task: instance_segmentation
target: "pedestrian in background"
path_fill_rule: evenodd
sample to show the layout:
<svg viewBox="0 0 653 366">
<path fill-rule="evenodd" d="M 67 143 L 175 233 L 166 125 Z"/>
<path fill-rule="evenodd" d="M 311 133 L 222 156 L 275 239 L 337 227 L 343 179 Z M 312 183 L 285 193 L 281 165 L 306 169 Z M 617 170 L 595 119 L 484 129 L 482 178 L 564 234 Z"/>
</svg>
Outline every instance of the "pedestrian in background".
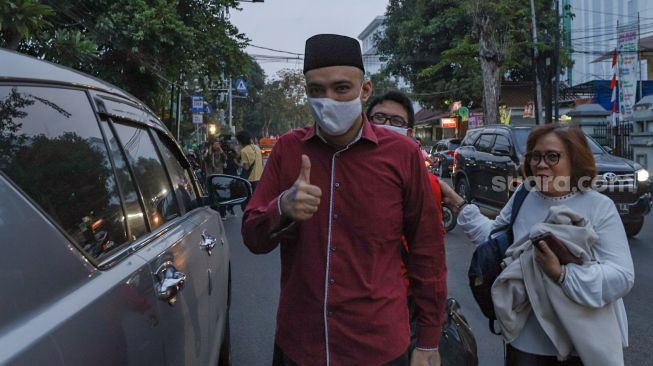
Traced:
<svg viewBox="0 0 653 366">
<path fill-rule="evenodd" d="M 211 143 L 204 156 L 204 162 L 206 175 L 207 177 L 212 174 L 222 174 L 224 167 L 224 163 L 227 157 L 220 145 L 219 141 L 216 140 Z"/>
<path fill-rule="evenodd" d="M 404 234 L 409 246 L 407 266 L 418 314 L 417 349 L 412 352 L 411 365 L 440 365 L 438 347 L 446 299 L 446 272 L 442 223 L 435 219 L 438 209 L 430 189 L 423 158 L 410 138 L 369 123 L 361 105 L 371 96 L 372 83 L 364 78 L 364 70 L 359 42 L 355 39 L 338 35 L 322 34 L 307 39 L 304 57 L 304 72 L 309 106 L 316 124 L 291 131 L 278 140 L 269 158 L 261 180 L 245 213 L 242 230 L 244 242 L 253 253 L 267 253 L 280 246 L 282 274 L 276 333 L 275 365 L 408 365 L 409 331 L 406 289 L 401 273 L 401 241 Z"/>
<path fill-rule="evenodd" d="M 585 184 L 596 176 L 595 159 L 584 134 L 577 126 L 550 124 L 532 130 L 528 137 L 525 157 L 521 169 L 525 179 L 524 188 L 530 190 L 523 202 L 512 228 L 516 240 L 506 253 L 509 260 L 519 260 L 520 266 L 506 267 L 492 287 L 494 308 L 506 343 L 506 366 L 548 365 L 624 365 L 622 348 L 628 345 L 627 321 L 623 298 L 634 286 L 634 269 L 626 234 L 618 212 L 612 200 Z M 481 214 L 478 207 L 467 202 L 450 188 L 443 185 L 443 201 L 458 212 L 458 224 L 476 245 L 483 243 L 492 231 L 509 223 L 515 194 L 493 221 Z M 582 265 L 571 263 L 563 265 L 545 241 L 528 241 L 543 227 L 553 228 L 559 239 L 569 238 L 572 233 L 581 233 L 577 241 L 566 239 L 572 245 L 581 246 L 581 238 L 592 244 Z M 528 305 L 509 302 L 524 297 L 501 291 L 506 285 L 521 289 L 530 283 L 541 286 L 526 286 Z M 547 225 L 542 223 L 563 210 L 574 225 Z M 513 277 L 508 277 L 521 272 L 523 278 Z"/>
<path fill-rule="evenodd" d="M 254 191 L 261 177 L 263 170 L 263 166 L 262 155 L 259 147 L 251 141 L 250 134 L 245 130 L 237 132 L 236 137 L 241 147 L 239 155 L 240 157 L 240 161 L 239 166 L 242 168 L 241 177 L 248 180 L 252 187 L 252 191 Z"/>
</svg>

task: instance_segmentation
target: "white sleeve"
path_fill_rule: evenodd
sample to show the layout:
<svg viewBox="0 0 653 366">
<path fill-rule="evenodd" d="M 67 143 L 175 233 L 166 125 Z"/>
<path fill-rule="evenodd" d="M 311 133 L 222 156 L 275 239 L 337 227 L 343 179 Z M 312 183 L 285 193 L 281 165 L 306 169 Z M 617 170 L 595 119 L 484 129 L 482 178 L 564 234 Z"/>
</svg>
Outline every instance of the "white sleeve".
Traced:
<svg viewBox="0 0 653 366">
<path fill-rule="evenodd" d="M 511 214 L 514 197 L 514 194 L 498 215 L 493 221 L 482 214 L 477 206 L 473 204 L 469 204 L 463 208 L 459 214 L 457 222 L 469 239 L 477 246 L 485 242 L 488 239 L 490 232 L 496 228 L 506 226 L 510 221 Z"/>
<path fill-rule="evenodd" d="M 593 249 L 598 262 L 581 266 L 573 264 L 566 265 L 566 275 L 562 285 L 564 293 L 572 300 L 582 305 L 595 308 L 600 308 L 625 296 L 632 288 L 634 284 L 634 268 L 627 238 L 623 225 L 613 202 L 607 196 L 598 206 L 590 209 L 597 213 L 595 217 L 594 228 L 599 238 Z"/>
</svg>

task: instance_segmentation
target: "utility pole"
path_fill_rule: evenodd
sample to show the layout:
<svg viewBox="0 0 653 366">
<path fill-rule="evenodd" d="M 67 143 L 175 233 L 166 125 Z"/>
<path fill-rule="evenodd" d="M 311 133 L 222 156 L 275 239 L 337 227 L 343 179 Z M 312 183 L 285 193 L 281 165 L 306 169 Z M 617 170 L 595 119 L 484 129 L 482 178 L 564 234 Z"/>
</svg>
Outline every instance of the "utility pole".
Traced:
<svg viewBox="0 0 653 366">
<path fill-rule="evenodd" d="M 559 0 L 555 0 L 556 23 L 555 44 L 554 58 L 555 66 L 555 75 L 554 98 L 554 121 L 559 123 L 559 102 L 560 80 L 560 17 Z"/>
<path fill-rule="evenodd" d="M 181 95 L 182 85 L 181 80 L 182 82 L 182 76 L 180 75 L 179 81 L 179 85 L 177 89 L 178 93 L 177 110 L 176 109 L 177 115 L 177 119 L 176 117 L 177 123 L 177 131 L 176 138 L 177 136 L 177 141 L 180 142 L 180 134 L 181 114 Z"/>
<path fill-rule="evenodd" d="M 639 94 L 640 100 L 639 98 L 640 101 L 643 96 L 642 91 L 642 70 L 640 56 L 641 48 L 640 50 L 641 44 L 640 42 L 641 38 L 641 29 L 640 14 L 638 11 L 637 16 L 637 23 L 638 28 L 637 35 L 638 38 L 637 43 L 637 64 L 639 72 Z"/>
<path fill-rule="evenodd" d="M 542 103 L 543 105 L 541 86 L 538 69 L 539 54 L 537 44 L 537 34 L 536 17 L 534 0 L 530 0 L 531 9 L 532 17 L 532 32 L 534 52 L 535 80 L 536 78 L 536 124 L 540 125 L 540 120 L 542 117 Z"/>
<path fill-rule="evenodd" d="M 229 128 L 232 134 L 235 134 L 235 128 L 233 125 L 232 101 L 233 100 L 232 91 L 232 80 L 231 76 L 229 76 L 228 85 L 228 122 Z"/>
</svg>

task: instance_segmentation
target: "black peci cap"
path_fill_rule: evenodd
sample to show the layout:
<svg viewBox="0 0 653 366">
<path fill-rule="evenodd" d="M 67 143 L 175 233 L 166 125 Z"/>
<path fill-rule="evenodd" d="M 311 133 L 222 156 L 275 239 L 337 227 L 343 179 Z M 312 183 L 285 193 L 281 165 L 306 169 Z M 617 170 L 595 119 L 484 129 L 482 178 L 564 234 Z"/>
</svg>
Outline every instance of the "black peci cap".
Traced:
<svg viewBox="0 0 653 366">
<path fill-rule="evenodd" d="M 354 66 L 364 71 L 363 63 L 360 45 L 356 39 L 346 36 L 331 34 L 318 34 L 306 40 L 304 59 L 304 73 L 313 69 L 332 66 Z"/>
</svg>

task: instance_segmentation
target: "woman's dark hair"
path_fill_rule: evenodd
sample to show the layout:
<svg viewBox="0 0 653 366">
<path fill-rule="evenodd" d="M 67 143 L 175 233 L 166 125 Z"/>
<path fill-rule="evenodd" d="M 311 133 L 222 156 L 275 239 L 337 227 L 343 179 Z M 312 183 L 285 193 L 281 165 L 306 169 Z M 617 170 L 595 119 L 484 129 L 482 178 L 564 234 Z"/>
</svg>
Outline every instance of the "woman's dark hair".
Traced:
<svg viewBox="0 0 653 366">
<path fill-rule="evenodd" d="M 562 141 L 566 151 L 566 156 L 570 161 L 571 170 L 570 187 L 579 187 L 578 184 L 582 177 L 588 177 L 589 179 L 583 182 L 583 188 L 588 188 L 592 180 L 596 175 L 596 165 L 594 156 L 585 136 L 580 127 L 557 124 L 547 124 L 547 125 L 536 127 L 530 133 L 527 140 L 526 152 L 532 151 L 540 138 L 550 133 L 554 134 Z M 521 169 L 525 179 L 534 176 L 529 163 L 528 165 L 524 159 Z"/>
<path fill-rule="evenodd" d="M 250 134 L 246 131 L 244 130 L 240 130 L 235 136 L 238 141 L 242 146 L 246 146 L 250 144 L 251 144 L 251 138 Z"/>
<path fill-rule="evenodd" d="M 391 101 L 395 102 L 399 104 L 404 108 L 407 113 L 408 117 L 408 128 L 414 127 L 415 120 L 414 111 L 411 100 L 403 93 L 399 91 L 395 90 L 390 90 L 384 94 L 371 100 L 366 112 L 367 116 L 370 117 L 372 109 L 377 105 L 385 101 Z"/>
</svg>

